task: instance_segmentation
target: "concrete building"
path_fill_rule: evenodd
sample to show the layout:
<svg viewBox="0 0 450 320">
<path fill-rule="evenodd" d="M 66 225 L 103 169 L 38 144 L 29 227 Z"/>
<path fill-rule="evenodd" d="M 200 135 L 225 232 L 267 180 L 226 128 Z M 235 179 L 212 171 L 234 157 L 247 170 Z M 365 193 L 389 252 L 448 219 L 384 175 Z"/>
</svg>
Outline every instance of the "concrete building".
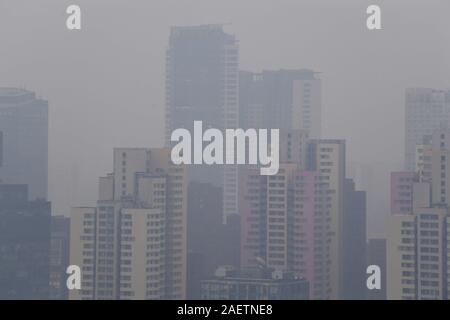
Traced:
<svg viewBox="0 0 450 320">
<path fill-rule="evenodd" d="M 321 83 L 321 79 L 317 77 L 318 73 L 307 69 L 300 69 L 298 70 L 265 70 L 260 73 L 256 73 L 245 71 L 240 71 L 239 80 L 240 126 L 244 128 L 276 128 L 284 130 L 304 130 L 312 138 L 321 138 L 321 96 L 322 92 Z"/>
<path fill-rule="evenodd" d="M 366 285 L 365 285 L 367 276 L 366 273 L 367 262 L 366 255 L 367 242 L 366 225 L 366 192 L 356 190 L 354 181 L 350 179 L 345 179 L 344 201 L 343 236 L 343 245 L 344 249 L 343 256 L 343 291 L 342 298 L 349 300 L 361 300 L 365 299 Z"/>
<path fill-rule="evenodd" d="M 392 215 L 401 214 L 411 214 L 413 209 L 413 183 L 417 178 L 417 174 L 414 172 L 392 172 L 391 175 L 391 183 L 390 187 L 391 193 L 391 207 L 390 211 Z"/>
<path fill-rule="evenodd" d="M 374 289 L 372 290 L 366 289 L 366 300 L 386 300 L 386 294 L 387 290 L 386 285 L 387 272 L 386 257 L 386 239 L 369 239 L 367 245 L 367 265 L 376 265 L 380 267 L 381 273 L 381 290 Z"/>
<path fill-rule="evenodd" d="M 223 265 L 227 265 L 239 268 L 240 249 L 239 216 L 229 216 L 226 223 L 223 223 L 222 214 L 222 189 L 207 183 L 203 183 L 191 182 L 188 187 L 188 211 L 187 228 L 188 240 L 187 245 L 189 254 L 188 257 L 188 299 L 196 299 L 200 298 L 200 280 L 205 280 L 211 278 L 218 267 Z"/>
<path fill-rule="evenodd" d="M 48 102 L 36 97 L 35 93 L 29 91 L 24 89 L 10 88 L 0 88 L 0 116 L 1 148 L 0 183 L 9 184 L 23 184 L 28 185 L 28 193 L 30 200 L 41 199 L 47 200 L 48 180 Z"/>
<path fill-rule="evenodd" d="M 49 202 L 42 200 L 29 201 L 27 185 L 8 185 L 0 184 L 0 300 L 40 300 L 49 298 L 49 270 L 50 226 L 51 206 Z"/>
<path fill-rule="evenodd" d="M 367 238 L 386 238 L 386 222 L 390 212 L 390 189 L 385 186 L 390 184 L 391 175 L 392 169 L 399 170 L 403 167 L 403 164 L 392 163 L 380 161 L 371 162 L 347 162 L 346 173 L 346 177 L 354 180 L 356 189 L 366 191 L 367 223 Z"/>
<path fill-rule="evenodd" d="M 424 141 L 423 144 L 416 145 L 416 166 L 414 171 L 418 174 L 418 180 L 425 182 L 431 182 L 432 177 L 431 176 L 431 159 L 432 147 L 431 142 Z M 431 140 L 431 136 L 430 139 Z"/>
<path fill-rule="evenodd" d="M 449 266 L 447 262 L 449 257 L 448 246 L 450 239 L 447 232 L 450 219 L 447 207 L 416 208 L 414 214 L 408 215 L 399 215 L 391 216 L 389 224 L 388 252 L 387 256 L 388 270 L 388 299 L 449 299 L 448 292 L 449 281 L 448 280 Z"/>
<path fill-rule="evenodd" d="M 216 277 L 209 280 L 203 280 L 201 283 L 201 298 L 207 300 L 302 300 L 309 300 L 309 294 L 308 281 L 302 278 L 298 278 L 291 274 L 279 271 L 253 269 L 241 271 L 229 270 L 225 268 L 220 268 L 216 273 Z"/>
<path fill-rule="evenodd" d="M 405 171 L 415 171 L 416 145 L 422 143 L 424 136 L 431 135 L 433 131 L 443 126 L 445 127 L 449 125 L 450 109 L 450 90 L 439 90 L 424 88 L 407 88 L 405 96 Z"/>
<path fill-rule="evenodd" d="M 99 199 L 96 208 L 73 208 L 71 215 L 71 240 L 70 263 L 81 266 L 83 272 L 82 289 L 70 291 L 70 299 L 182 299 L 186 297 L 187 242 L 186 233 L 187 193 L 184 166 L 171 165 L 169 149 L 117 148 L 114 152 L 114 173 L 99 179 Z"/>
<path fill-rule="evenodd" d="M 402 213 L 393 212 L 388 223 L 387 261 L 388 269 L 387 277 L 388 289 L 388 299 L 449 299 L 448 291 L 449 283 L 448 277 L 450 252 L 449 248 L 450 240 L 450 235 L 447 231 L 450 220 L 450 215 L 448 207 L 449 192 L 448 187 L 448 175 L 449 159 L 448 139 L 449 131 L 445 129 L 437 129 L 432 133 L 431 149 L 427 148 L 426 157 L 423 157 L 423 166 L 429 166 L 430 174 L 422 181 L 423 174 L 403 173 L 411 178 L 404 181 L 404 185 L 409 184 L 407 196 L 405 193 L 404 201 L 408 201 L 409 209 Z M 391 194 L 395 195 L 399 191 L 393 190 Z"/>
<path fill-rule="evenodd" d="M 339 299 L 343 297 L 344 261 L 343 255 L 344 251 L 344 194 L 346 171 L 345 140 L 322 140 L 313 140 L 308 144 L 307 165 L 308 170 L 319 172 L 319 182 L 323 184 L 329 191 L 330 232 L 331 236 L 330 243 L 331 263 L 330 267 L 331 273 L 331 299 Z"/>
<path fill-rule="evenodd" d="M 224 32 L 222 25 L 200 25 L 202 26 L 172 27 L 167 51 L 166 68 L 166 140 L 167 146 L 171 146 L 170 135 L 175 129 L 184 128 L 192 132 L 194 121 L 201 120 L 206 128 L 228 129 L 239 127 L 238 76 L 238 66 L 239 62 L 238 43 L 234 36 Z M 225 220 L 229 215 L 238 214 L 237 173 L 237 167 L 232 165 L 223 166 L 193 165 L 189 167 L 189 181 L 212 183 L 223 188 L 223 215 Z"/>
<path fill-rule="evenodd" d="M 268 267 L 293 272 L 298 276 L 306 278 L 310 283 L 310 298 L 315 299 L 339 299 L 343 294 L 344 238 L 343 230 L 344 220 L 344 207 L 345 143 L 339 140 L 306 140 L 293 137 L 302 133 L 298 131 L 285 135 L 281 149 L 281 158 L 288 159 L 280 167 L 278 174 L 271 176 L 261 176 L 256 168 L 249 167 L 241 170 L 240 177 L 241 245 L 241 264 L 243 268 L 254 267 L 263 262 Z"/>
<path fill-rule="evenodd" d="M 70 231 L 70 218 L 62 216 L 51 216 L 50 257 L 50 299 L 55 300 L 68 300 L 68 290 L 66 282 L 68 276 L 66 272 L 69 262 Z"/>
<path fill-rule="evenodd" d="M 330 299 L 330 244 L 329 226 L 330 215 L 328 208 L 328 190 L 324 185 L 319 183 L 318 173 L 298 169 L 297 164 L 284 164 L 280 167 L 279 174 L 272 176 L 260 176 L 258 169 L 250 169 L 241 175 L 242 191 L 240 192 L 241 200 L 241 267 L 246 268 L 255 268 L 262 264 L 267 267 L 294 273 L 297 277 L 305 277 L 310 283 L 310 292 L 309 296 L 313 299 Z"/>
</svg>

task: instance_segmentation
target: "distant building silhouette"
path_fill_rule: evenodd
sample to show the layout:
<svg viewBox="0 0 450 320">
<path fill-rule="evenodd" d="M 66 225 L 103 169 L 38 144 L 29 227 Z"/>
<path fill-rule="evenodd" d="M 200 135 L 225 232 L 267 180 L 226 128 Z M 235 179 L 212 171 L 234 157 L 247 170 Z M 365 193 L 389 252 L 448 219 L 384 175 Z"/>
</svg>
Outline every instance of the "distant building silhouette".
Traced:
<svg viewBox="0 0 450 320">
<path fill-rule="evenodd" d="M 313 70 L 303 69 L 297 70 L 265 70 L 260 73 L 256 73 L 245 71 L 240 71 L 239 82 L 239 114 L 240 126 L 244 128 L 273 128 L 285 130 L 302 130 L 308 133 L 309 138 L 321 138 L 321 121 L 322 93 L 321 80 Z"/>
<path fill-rule="evenodd" d="M 66 282 L 68 276 L 66 272 L 69 262 L 70 231 L 70 218 L 62 216 L 51 216 L 51 233 L 50 256 L 50 299 L 55 300 L 68 300 L 68 290 Z"/>
<path fill-rule="evenodd" d="M 369 239 L 367 246 L 367 265 L 376 265 L 380 267 L 381 273 L 381 290 L 372 290 L 366 289 L 366 298 L 369 300 L 386 300 L 386 291 L 387 293 L 386 284 L 387 273 L 386 258 L 386 239 Z"/>
<path fill-rule="evenodd" d="M 236 270 L 230 269 L 226 267 L 220 267 L 216 272 L 215 277 L 201 282 L 201 295 L 202 299 L 211 300 L 303 300 L 309 300 L 309 286 L 307 279 L 295 277 L 292 273 L 283 272 L 268 268 L 258 269 Z"/>
<path fill-rule="evenodd" d="M 240 232 L 239 230 L 240 220 L 238 215 L 230 215 L 224 225 L 222 218 L 222 188 L 206 183 L 191 182 L 188 188 L 188 249 L 189 253 L 188 260 L 188 283 L 191 285 L 188 288 L 188 298 L 193 299 L 200 297 L 200 280 L 204 280 L 212 277 L 216 268 L 222 265 L 230 265 L 235 267 L 239 267 L 240 247 Z"/>
<path fill-rule="evenodd" d="M 202 26 L 172 27 L 167 51 L 166 70 L 166 140 L 167 146 L 171 145 L 170 138 L 173 131 L 179 128 L 185 128 L 192 131 L 194 120 L 202 120 L 205 128 L 215 128 L 223 130 L 229 128 L 235 128 L 239 127 L 238 78 L 238 43 L 234 36 L 224 32 L 222 25 L 200 25 Z M 189 181 L 195 181 L 212 183 L 223 188 L 223 213 L 224 221 L 229 215 L 238 214 L 237 175 L 237 167 L 233 165 L 222 166 L 192 165 L 189 168 Z"/>
<path fill-rule="evenodd" d="M 416 145 L 422 143 L 424 136 L 431 135 L 433 131 L 442 127 L 450 126 L 450 90 L 439 90 L 424 88 L 407 88 L 405 98 L 406 103 L 405 108 L 405 170 L 412 171 L 416 169 L 415 165 L 416 151 Z"/>
<path fill-rule="evenodd" d="M 364 300 L 366 296 L 366 270 L 367 266 L 366 251 L 367 244 L 366 223 L 366 192 L 355 190 L 355 186 L 354 181 L 346 178 L 345 183 L 344 200 L 343 243 L 344 247 L 343 260 L 344 265 L 343 268 L 344 277 L 343 282 L 343 299 L 354 300 Z"/>
<path fill-rule="evenodd" d="M 36 98 L 35 93 L 23 89 L 9 88 L 0 88 L 0 111 L 1 151 L 0 183 L 9 184 L 24 184 L 28 185 L 30 201 L 38 198 L 47 199 L 48 169 L 48 102 L 44 100 Z"/>
<path fill-rule="evenodd" d="M 49 260 L 50 238 L 50 225 L 51 207 L 49 202 L 42 200 L 28 201 L 27 185 L 10 185 L 0 184 L 0 299 L 49 299 Z"/>
</svg>

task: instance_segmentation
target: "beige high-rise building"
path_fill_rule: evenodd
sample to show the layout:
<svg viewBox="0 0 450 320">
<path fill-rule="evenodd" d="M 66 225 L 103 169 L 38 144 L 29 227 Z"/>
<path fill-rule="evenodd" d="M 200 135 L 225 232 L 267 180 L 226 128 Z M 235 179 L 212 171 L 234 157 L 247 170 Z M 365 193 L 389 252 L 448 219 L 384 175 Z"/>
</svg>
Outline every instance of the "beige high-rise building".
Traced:
<svg viewBox="0 0 450 320">
<path fill-rule="evenodd" d="M 407 300 L 414 299 L 448 299 L 449 278 L 450 238 L 449 228 L 450 222 L 450 213 L 448 207 L 448 201 L 450 197 L 449 180 L 450 156 L 448 146 L 450 142 L 450 132 L 444 128 L 433 131 L 432 142 L 416 147 L 417 153 L 416 158 L 419 171 L 415 179 L 409 180 L 412 192 L 404 193 L 403 202 L 409 202 L 411 209 L 408 213 L 392 212 L 388 220 L 387 259 L 387 298 Z M 397 194 L 403 190 L 391 190 L 391 195 Z M 409 173 L 399 173 L 405 175 Z M 394 189 L 399 187 L 394 185 Z"/>
<path fill-rule="evenodd" d="M 92 299 L 94 294 L 95 284 L 95 264 L 94 262 L 96 249 L 95 245 L 96 212 L 96 208 L 86 207 L 71 208 L 70 229 L 70 254 L 69 261 L 70 265 L 76 265 L 80 267 L 81 271 L 81 290 L 69 290 L 69 299 L 77 300 L 82 299 Z"/>
<path fill-rule="evenodd" d="M 343 240 L 344 198 L 345 168 L 345 141 L 341 140 L 322 140 L 313 140 L 309 146 L 307 163 L 308 169 L 318 171 L 319 175 L 319 181 L 324 184 L 329 189 L 330 197 L 329 212 L 330 210 L 330 233 L 331 237 L 330 242 L 331 266 L 330 264 L 331 276 L 331 299 L 339 299 L 342 297 L 343 283 Z"/>
<path fill-rule="evenodd" d="M 396 299 L 411 300 L 416 298 L 416 262 L 415 237 L 415 228 L 416 222 L 415 215 L 401 214 L 391 215 L 388 220 L 387 260 L 387 299 Z"/>
<path fill-rule="evenodd" d="M 447 208 L 430 207 L 428 208 L 415 208 L 413 215 L 393 215 L 389 218 L 387 254 L 387 263 L 388 267 L 387 282 L 388 299 L 402 300 L 423 299 L 448 299 L 447 288 L 449 284 L 448 279 L 448 259 L 450 255 L 447 251 L 450 238 L 447 234 L 450 218 Z"/>
<path fill-rule="evenodd" d="M 96 208 L 73 208 L 71 215 L 71 243 L 70 264 L 79 265 L 82 271 L 82 290 L 71 290 L 70 299 L 184 299 L 186 292 L 186 224 L 187 197 L 184 166 L 173 166 L 170 161 L 170 153 L 167 149 L 119 148 L 114 150 L 114 172 L 99 179 L 99 198 Z"/>
</svg>

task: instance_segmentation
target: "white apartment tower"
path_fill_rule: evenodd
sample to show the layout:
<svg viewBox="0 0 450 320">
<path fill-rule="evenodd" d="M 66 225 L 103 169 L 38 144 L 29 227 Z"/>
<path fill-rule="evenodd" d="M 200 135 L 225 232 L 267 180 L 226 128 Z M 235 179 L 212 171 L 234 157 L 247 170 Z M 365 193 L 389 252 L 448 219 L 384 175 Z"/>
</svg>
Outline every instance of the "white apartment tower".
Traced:
<svg viewBox="0 0 450 320">
<path fill-rule="evenodd" d="M 184 167 L 171 165 L 170 152 L 166 149 L 118 148 L 114 151 L 114 172 L 99 179 L 99 198 L 96 208 L 73 208 L 71 215 L 71 230 L 70 263 L 82 267 L 82 290 L 71 290 L 70 299 L 185 299 L 186 283 L 186 183 Z"/>
<path fill-rule="evenodd" d="M 450 143 L 450 131 L 446 129 L 438 129 L 433 132 L 431 142 L 418 146 L 416 159 L 420 161 L 416 164 L 419 170 L 414 179 L 409 180 L 410 188 L 391 192 L 391 196 L 400 192 L 403 202 L 410 207 L 409 212 L 391 212 L 388 222 L 387 261 L 387 299 L 449 299 L 450 249 L 450 214 L 448 203 L 450 196 L 449 180 L 450 174 Z M 414 173 L 399 173 L 404 174 L 414 175 Z"/>
</svg>

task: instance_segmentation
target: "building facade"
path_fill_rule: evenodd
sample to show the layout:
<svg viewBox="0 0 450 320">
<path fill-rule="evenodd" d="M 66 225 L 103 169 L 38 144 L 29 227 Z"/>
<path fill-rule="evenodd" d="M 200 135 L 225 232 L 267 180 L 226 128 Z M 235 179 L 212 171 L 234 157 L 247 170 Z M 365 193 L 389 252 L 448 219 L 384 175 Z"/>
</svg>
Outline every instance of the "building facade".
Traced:
<svg viewBox="0 0 450 320">
<path fill-rule="evenodd" d="M 297 278 L 291 274 L 270 270 L 252 270 L 236 271 L 235 270 L 218 270 L 216 277 L 201 282 L 201 298 L 207 300 L 309 300 L 309 294 L 308 281 L 301 278 Z"/>
<path fill-rule="evenodd" d="M 310 298 L 315 299 L 339 299 L 343 294 L 344 238 L 343 229 L 344 221 L 344 185 L 345 143 L 339 140 L 310 140 L 298 138 L 304 132 L 294 131 L 285 135 L 282 145 L 280 158 L 287 161 L 280 164 L 279 174 L 271 176 L 261 176 L 256 168 L 249 167 L 241 170 L 240 177 L 241 243 L 241 268 L 255 267 L 261 264 L 265 266 L 291 272 L 308 280 L 310 284 Z M 365 245 L 365 239 L 361 245 Z"/>
<path fill-rule="evenodd" d="M 8 88 L 0 88 L 0 116 L 1 148 L 0 183 L 9 184 L 23 184 L 28 185 L 28 193 L 30 200 L 41 199 L 47 200 L 48 178 L 48 102 L 36 97 L 35 93 L 29 91 L 24 89 Z"/>
<path fill-rule="evenodd" d="M 401 207 L 394 205 L 388 223 L 387 260 L 388 271 L 387 275 L 388 299 L 449 299 L 449 280 L 450 237 L 449 231 L 450 213 L 448 207 L 449 192 L 448 183 L 450 152 L 448 148 L 448 137 L 450 133 L 447 129 L 436 129 L 432 134 L 432 139 L 429 144 L 420 147 L 427 152 L 422 154 L 422 167 L 427 169 L 430 174 L 424 175 L 420 172 L 402 173 L 393 173 L 393 181 L 399 181 L 391 192 L 397 202 L 399 198 L 398 193 L 403 190 Z M 403 176 L 403 182 L 399 178 Z"/>
<path fill-rule="evenodd" d="M 8 185 L 0 184 L 0 300 L 20 300 L 49 299 L 49 293 L 50 229 L 51 206 L 49 202 L 42 200 L 29 201 L 27 185 Z"/>
<path fill-rule="evenodd" d="M 239 127 L 238 74 L 239 56 L 238 43 L 234 36 L 223 32 L 223 25 L 200 25 L 202 26 L 178 27 L 172 27 L 166 58 L 166 140 L 167 146 L 171 145 L 171 134 L 175 129 L 184 128 L 192 132 L 194 120 L 202 120 L 205 127 L 222 130 L 235 128 Z M 237 166 L 231 165 L 223 166 L 191 165 L 189 169 L 189 181 L 205 182 L 212 183 L 223 188 L 223 215 L 225 220 L 229 215 L 238 214 L 237 173 Z"/>
<path fill-rule="evenodd" d="M 312 138 L 321 138 L 321 103 L 322 87 L 321 80 L 317 75 L 318 73 L 308 69 L 300 69 L 298 70 L 265 70 L 259 73 L 244 71 L 240 72 L 239 80 L 240 126 L 244 128 L 275 128 L 285 130 L 303 130 Z"/>
<path fill-rule="evenodd" d="M 416 145 L 421 144 L 425 135 L 431 135 L 433 131 L 441 127 L 445 127 L 449 125 L 450 109 L 450 90 L 438 90 L 426 88 L 410 88 L 406 90 L 405 99 L 405 171 L 415 171 Z"/>
<path fill-rule="evenodd" d="M 70 231 L 70 218 L 62 216 L 51 216 L 51 228 L 50 251 L 50 299 L 55 300 L 68 300 L 68 290 L 66 282 L 68 276 L 66 272 L 69 262 Z"/>
<path fill-rule="evenodd" d="M 114 173 L 99 179 L 99 199 L 95 208 L 83 207 L 71 209 L 71 236 L 70 263 L 80 266 L 83 273 L 81 290 L 73 290 L 70 294 L 70 299 L 182 299 L 186 297 L 187 242 L 186 231 L 187 191 L 184 167 L 172 165 L 170 159 L 170 151 L 166 149 L 118 148 L 114 150 Z"/>
<path fill-rule="evenodd" d="M 367 255 L 366 251 L 367 245 L 366 222 L 366 192 L 362 191 L 356 190 L 354 181 L 350 179 L 345 179 L 344 201 L 343 236 L 343 287 L 342 298 L 349 300 L 362 300 L 366 298 L 366 281 Z"/>
<path fill-rule="evenodd" d="M 367 265 L 376 265 L 380 267 L 381 273 L 381 286 L 380 290 L 372 289 L 373 290 L 366 289 L 366 300 L 386 300 L 387 286 L 386 280 L 387 276 L 386 253 L 386 239 L 382 238 L 374 238 L 368 240 L 367 247 Z"/>
</svg>

